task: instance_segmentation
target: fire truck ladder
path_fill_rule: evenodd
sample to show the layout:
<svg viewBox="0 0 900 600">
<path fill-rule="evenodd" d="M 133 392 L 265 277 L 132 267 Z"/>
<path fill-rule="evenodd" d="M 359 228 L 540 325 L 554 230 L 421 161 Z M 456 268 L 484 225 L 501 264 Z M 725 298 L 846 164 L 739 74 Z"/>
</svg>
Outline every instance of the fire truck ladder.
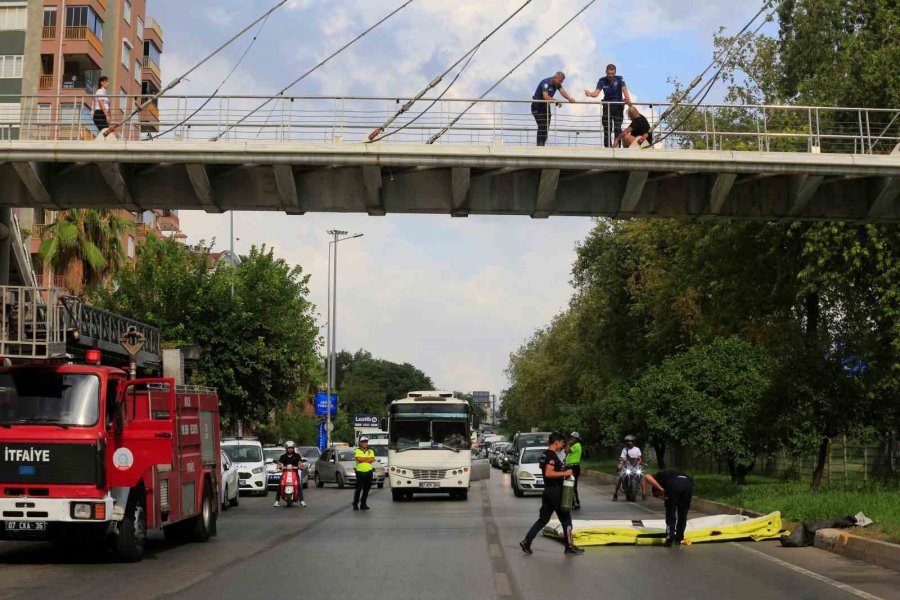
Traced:
<svg viewBox="0 0 900 600">
<path fill-rule="evenodd" d="M 113 361 L 127 364 L 128 354 L 120 343 L 121 337 L 132 327 L 144 335 L 144 346 L 137 356 L 138 366 L 154 366 L 160 363 L 160 331 L 148 325 L 86 304 L 77 297 L 61 294 L 59 289 L 30 287 L 0 286 L 0 357 L 12 359 L 54 359 L 82 353 L 88 349 L 98 349 Z"/>
</svg>

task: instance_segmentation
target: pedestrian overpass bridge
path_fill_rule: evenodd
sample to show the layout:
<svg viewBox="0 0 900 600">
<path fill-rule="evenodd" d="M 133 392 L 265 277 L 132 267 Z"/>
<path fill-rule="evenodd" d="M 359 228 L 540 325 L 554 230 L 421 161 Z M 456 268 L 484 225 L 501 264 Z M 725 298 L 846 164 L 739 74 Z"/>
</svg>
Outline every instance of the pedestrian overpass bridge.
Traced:
<svg viewBox="0 0 900 600">
<path fill-rule="evenodd" d="M 900 219 L 897 201 L 900 191 L 900 110 L 714 105 L 676 109 L 668 119 L 659 120 L 666 103 L 638 107 L 660 127 L 655 136 L 663 142 L 647 150 L 602 148 L 599 102 L 555 107 L 548 147 L 532 147 L 535 127 L 526 101 L 439 100 L 430 112 L 423 111 L 432 101 L 421 99 L 395 121 L 384 138 L 367 144 L 367 136 L 408 101 L 401 98 L 330 98 L 180 97 L 160 100 L 158 126 L 142 120 L 142 112 L 121 126 L 118 139 L 90 140 L 91 127 L 80 114 L 36 110 L 36 99 L 22 99 L 17 139 L 0 142 L 0 207 L 173 209 L 280 211 L 290 214 L 321 212 L 519 215 L 543 218 L 555 215 L 580 216 L 894 221 Z M 122 98 L 123 114 L 131 111 Z"/>
</svg>

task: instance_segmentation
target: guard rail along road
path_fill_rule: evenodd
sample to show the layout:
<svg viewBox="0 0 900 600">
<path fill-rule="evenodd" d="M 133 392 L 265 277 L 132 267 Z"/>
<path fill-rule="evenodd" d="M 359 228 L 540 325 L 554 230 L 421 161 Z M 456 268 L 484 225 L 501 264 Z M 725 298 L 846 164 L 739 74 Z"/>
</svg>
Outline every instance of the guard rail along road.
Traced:
<svg viewBox="0 0 900 600">
<path fill-rule="evenodd" d="M 655 127 L 655 145 L 645 149 L 602 148 L 601 102 L 553 105 L 548 146 L 535 148 L 536 126 L 527 100 L 422 99 L 411 106 L 372 144 L 368 134 L 409 102 L 409 98 L 280 96 L 166 96 L 122 123 L 114 137 L 99 138 L 91 120 L 92 97 L 72 95 L 6 98 L 0 105 L 1 205 L 64 208 L 112 207 L 130 209 L 270 210 L 298 214 L 317 212 L 409 213 L 527 215 L 538 218 L 554 215 L 590 216 L 893 221 L 900 219 L 900 109 L 708 104 L 674 107 L 664 102 L 635 104 Z M 142 104 L 141 97 L 112 97 L 113 120 L 121 120 Z"/>
</svg>

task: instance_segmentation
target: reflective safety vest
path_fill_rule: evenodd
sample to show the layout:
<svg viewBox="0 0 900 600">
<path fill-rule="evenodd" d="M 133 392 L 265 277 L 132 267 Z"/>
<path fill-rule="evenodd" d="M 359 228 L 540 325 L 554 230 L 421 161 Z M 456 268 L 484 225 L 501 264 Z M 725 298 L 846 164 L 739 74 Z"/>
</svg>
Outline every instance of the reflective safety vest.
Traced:
<svg viewBox="0 0 900 600">
<path fill-rule="evenodd" d="M 366 450 L 362 450 L 360 447 L 355 450 L 355 458 L 375 458 L 374 450 L 370 449 Z M 357 472 L 364 473 L 372 471 L 374 467 L 373 463 L 363 462 L 357 462 L 355 467 Z"/>
<path fill-rule="evenodd" d="M 581 460 L 582 450 L 581 442 L 577 442 L 573 444 L 569 451 L 566 455 L 565 464 L 566 466 L 573 465 L 579 465 Z"/>
</svg>

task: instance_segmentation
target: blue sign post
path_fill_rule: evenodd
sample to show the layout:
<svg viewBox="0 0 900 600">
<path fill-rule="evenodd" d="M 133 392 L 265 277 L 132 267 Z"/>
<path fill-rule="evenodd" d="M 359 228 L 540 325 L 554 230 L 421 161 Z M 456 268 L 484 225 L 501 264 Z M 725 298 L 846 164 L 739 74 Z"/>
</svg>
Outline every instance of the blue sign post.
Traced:
<svg viewBox="0 0 900 600">
<path fill-rule="evenodd" d="M 327 437 L 326 426 L 324 421 L 320 421 L 319 425 L 318 440 L 318 447 L 320 451 L 324 451 L 326 449 L 327 441 Z"/>
<path fill-rule="evenodd" d="M 319 416 L 325 416 L 328 409 L 328 403 L 325 392 L 317 392 L 315 400 L 315 414 Z M 330 410 L 333 418 L 337 413 L 337 394 L 331 394 Z"/>
</svg>

